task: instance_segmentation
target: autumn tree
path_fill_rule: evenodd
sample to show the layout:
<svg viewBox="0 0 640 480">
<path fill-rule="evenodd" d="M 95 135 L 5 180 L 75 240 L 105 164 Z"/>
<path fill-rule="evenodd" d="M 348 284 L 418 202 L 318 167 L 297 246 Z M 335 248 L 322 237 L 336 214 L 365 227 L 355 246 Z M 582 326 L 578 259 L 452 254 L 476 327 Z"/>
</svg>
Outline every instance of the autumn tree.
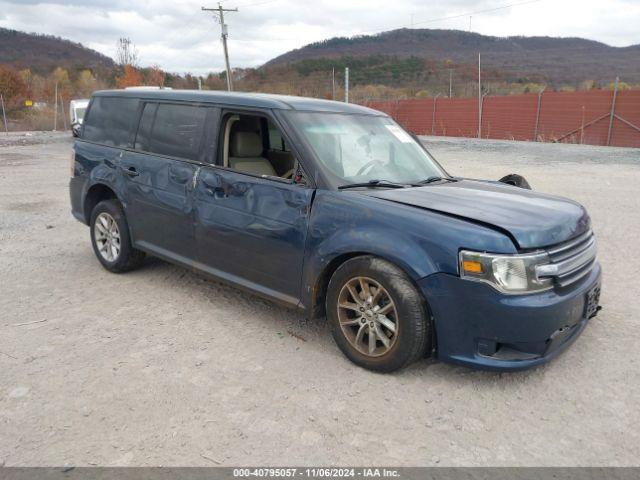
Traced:
<svg viewBox="0 0 640 480">
<path fill-rule="evenodd" d="M 98 81 L 90 70 L 86 69 L 80 72 L 76 80 L 75 85 L 74 94 L 78 96 L 87 97 L 91 95 L 91 93 L 99 88 Z"/>
<path fill-rule="evenodd" d="M 629 90 L 632 86 L 623 81 L 619 81 L 618 84 L 618 90 Z M 616 82 L 611 82 L 607 87 L 607 89 L 614 90 L 616 87 Z"/>
<path fill-rule="evenodd" d="M 150 86 L 154 86 L 163 87 L 165 82 L 165 73 L 158 65 L 154 65 L 145 70 L 145 84 Z"/>
<path fill-rule="evenodd" d="M 531 82 L 528 83 L 526 83 L 523 87 L 523 93 L 539 93 L 544 91 L 547 85 Z"/>
<path fill-rule="evenodd" d="M 58 85 L 58 94 L 65 98 L 69 98 L 71 94 L 71 82 L 68 71 L 63 68 L 59 67 L 54 70 L 52 77 L 54 82 Z"/>
<path fill-rule="evenodd" d="M 135 45 L 129 38 L 123 38 L 118 39 L 116 50 L 116 61 L 119 66 L 123 67 L 127 65 L 138 67 L 139 56 L 138 51 Z"/>
<path fill-rule="evenodd" d="M 25 84 L 26 88 L 26 92 L 27 96 L 32 97 L 32 87 L 34 79 L 34 75 L 29 68 L 18 71 L 19 74 Z"/>
<path fill-rule="evenodd" d="M 593 80 L 584 80 L 578 85 L 578 90 L 583 91 L 587 91 L 595 89 L 598 87 L 597 83 Z"/>
<path fill-rule="evenodd" d="M 225 81 L 219 74 L 209 73 L 204 80 L 204 88 L 211 90 L 222 90 L 226 89 L 226 85 Z"/>
<path fill-rule="evenodd" d="M 124 88 L 132 86 L 138 86 L 143 84 L 143 78 L 138 68 L 138 63 L 139 57 L 137 48 L 129 38 L 122 37 L 118 40 L 116 48 L 116 61 L 121 70 L 121 74 L 116 79 L 116 86 L 119 88 Z"/>
<path fill-rule="evenodd" d="M 22 106 L 27 94 L 27 85 L 20 74 L 15 70 L 9 67 L 0 66 L 0 93 L 2 94 L 6 110 L 10 111 L 17 109 Z"/>
<path fill-rule="evenodd" d="M 142 85 L 143 81 L 142 76 L 138 70 L 134 66 L 130 65 L 124 65 L 122 75 L 116 79 L 116 86 L 119 88 L 123 88 Z"/>
</svg>

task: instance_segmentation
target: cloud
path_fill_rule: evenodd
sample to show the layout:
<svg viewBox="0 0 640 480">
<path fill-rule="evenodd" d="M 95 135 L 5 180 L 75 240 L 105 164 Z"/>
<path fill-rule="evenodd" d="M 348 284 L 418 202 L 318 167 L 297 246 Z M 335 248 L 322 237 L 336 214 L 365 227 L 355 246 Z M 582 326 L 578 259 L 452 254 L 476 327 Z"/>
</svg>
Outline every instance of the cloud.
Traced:
<svg viewBox="0 0 640 480">
<path fill-rule="evenodd" d="M 412 24 L 421 28 L 438 28 L 469 29 L 483 34 L 500 36 L 519 35 L 580 36 L 619 46 L 640 43 L 637 26 L 640 22 L 640 2 L 632 0 L 611 0 L 604 2 L 593 0 L 542 0 L 472 15 L 470 20 L 467 13 L 501 7 L 510 3 L 522 3 L 527 0 L 449 0 L 445 2 L 425 2 L 421 0 L 397 0 L 390 5 L 387 0 L 298 0 L 227 0 L 222 3 L 227 8 L 239 7 L 239 11 L 227 13 L 226 18 L 229 29 L 229 46 L 232 65 L 242 67 L 257 66 L 278 55 L 312 42 L 332 37 L 375 33 Z M 51 34 L 79 42 L 113 57 L 118 37 L 129 37 L 137 45 L 142 65 L 158 64 L 168 71 L 200 73 L 224 69 L 219 27 L 211 13 L 201 12 L 202 3 L 213 0 L 178 0 L 170 3 L 159 0 L 132 1 L 118 0 L 0 0 L 0 26 L 25 31 Z"/>
</svg>

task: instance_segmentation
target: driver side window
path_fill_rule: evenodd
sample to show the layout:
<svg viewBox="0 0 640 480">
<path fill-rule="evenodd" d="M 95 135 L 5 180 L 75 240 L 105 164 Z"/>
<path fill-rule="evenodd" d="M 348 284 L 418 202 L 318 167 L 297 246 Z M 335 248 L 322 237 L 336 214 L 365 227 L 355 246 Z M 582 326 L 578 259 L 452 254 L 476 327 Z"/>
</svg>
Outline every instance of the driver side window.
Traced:
<svg viewBox="0 0 640 480">
<path fill-rule="evenodd" d="M 268 118 L 257 115 L 239 113 L 227 115 L 223 122 L 223 166 L 241 172 L 259 176 L 278 177 L 285 179 L 294 179 L 298 168 L 297 161 L 287 145 L 281 133 L 275 124 Z"/>
</svg>

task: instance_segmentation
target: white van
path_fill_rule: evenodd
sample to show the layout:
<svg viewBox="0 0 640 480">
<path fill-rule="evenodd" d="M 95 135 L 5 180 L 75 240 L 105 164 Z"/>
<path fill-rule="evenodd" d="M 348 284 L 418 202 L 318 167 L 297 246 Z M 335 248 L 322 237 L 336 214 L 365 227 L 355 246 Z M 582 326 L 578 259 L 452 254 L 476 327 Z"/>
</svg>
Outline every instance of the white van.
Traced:
<svg viewBox="0 0 640 480">
<path fill-rule="evenodd" d="M 89 103 L 89 99 L 76 99 L 70 101 L 69 111 L 70 115 L 70 121 L 72 132 L 74 137 L 78 136 L 80 132 L 80 128 L 83 122 L 84 115 Z"/>
</svg>

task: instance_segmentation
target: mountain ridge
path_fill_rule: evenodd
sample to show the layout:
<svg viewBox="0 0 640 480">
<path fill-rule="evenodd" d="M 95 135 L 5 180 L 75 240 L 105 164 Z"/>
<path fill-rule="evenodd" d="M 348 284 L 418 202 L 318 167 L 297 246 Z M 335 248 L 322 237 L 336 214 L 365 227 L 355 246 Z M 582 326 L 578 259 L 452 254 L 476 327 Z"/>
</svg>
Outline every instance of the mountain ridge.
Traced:
<svg viewBox="0 0 640 480">
<path fill-rule="evenodd" d="M 68 68 L 114 68 L 115 62 L 110 58 L 81 44 L 55 36 L 24 32 L 0 27 L 0 64 L 7 64 L 20 69 L 28 68 L 36 72 L 45 73 L 57 67 Z"/>
<path fill-rule="evenodd" d="M 358 57 L 377 55 L 394 56 L 400 58 L 414 57 L 436 61 L 448 61 L 464 64 L 477 63 L 478 53 L 482 56 L 483 65 L 490 68 L 522 71 L 528 75 L 537 75 L 545 78 L 552 83 L 577 82 L 588 79 L 600 82 L 609 81 L 619 75 L 627 81 L 640 82 L 640 43 L 624 47 L 614 47 L 598 41 L 576 37 L 518 36 L 502 37 L 490 36 L 456 30 L 428 29 L 408 29 L 404 28 L 376 34 L 351 37 L 336 37 L 304 46 L 275 57 L 264 64 L 265 68 L 321 58 Z"/>
</svg>

